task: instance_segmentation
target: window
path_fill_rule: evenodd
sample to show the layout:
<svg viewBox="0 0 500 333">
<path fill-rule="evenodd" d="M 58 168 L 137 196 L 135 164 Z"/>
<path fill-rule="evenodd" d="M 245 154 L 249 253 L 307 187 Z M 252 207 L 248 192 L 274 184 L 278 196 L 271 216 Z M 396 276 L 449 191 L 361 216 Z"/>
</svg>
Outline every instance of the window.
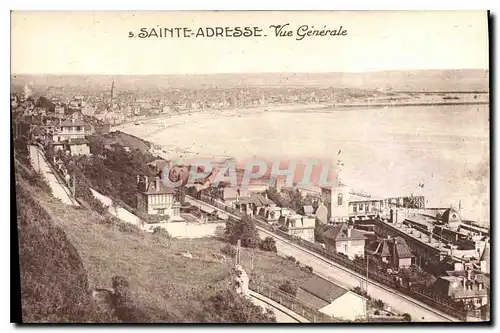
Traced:
<svg viewBox="0 0 500 333">
<path fill-rule="evenodd" d="M 339 193 L 338 196 L 338 206 L 342 206 L 343 202 L 343 197 L 341 193 Z"/>
<path fill-rule="evenodd" d="M 81 131 L 81 126 L 77 126 L 76 129 L 77 131 Z"/>
<path fill-rule="evenodd" d="M 353 212 L 356 213 L 357 211 L 357 206 L 355 203 L 353 206 Z"/>
<path fill-rule="evenodd" d="M 157 209 L 158 214 L 160 215 L 164 215 L 165 213 L 165 209 Z"/>
<path fill-rule="evenodd" d="M 347 252 L 347 244 L 344 243 L 343 246 L 344 250 L 343 248 L 344 252 Z"/>
</svg>

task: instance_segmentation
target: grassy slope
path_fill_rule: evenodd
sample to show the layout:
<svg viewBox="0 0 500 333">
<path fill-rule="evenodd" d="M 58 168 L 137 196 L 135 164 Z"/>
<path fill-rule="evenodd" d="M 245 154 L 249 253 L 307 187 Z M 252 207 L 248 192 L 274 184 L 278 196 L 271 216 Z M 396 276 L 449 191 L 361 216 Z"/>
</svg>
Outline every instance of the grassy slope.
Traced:
<svg viewBox="0 0 500 333">
<path fill-rule="evenodd" d="M 111 321 L 111 317 L 101 312 L 89 294 L 87 276 L 77 249 L 71 243 L 62 229 L 56 226 L 43 208 L 33 198 L 30 193 L 37 190 L 26 185 L 17 184 L 16 189 L 17 218 L 19 241 L 19 246 L 21 285 L 22 319 L 24 323 L 43 322 L 94 322 Z"/>
<path fill-rule="evenodd" d="M 197 321 L 197 315 L 202 309 L 201 302 L 217 290 L 228 286 L 232 263 L 230 259 L 222 263 L 218 258 L 221 254 L 220 249 L 226 244 L 216 239 L 177 240 L 134 231 L 120 231 L 119 228 L 102 223 L 102 218 L 97 214 L 84 210 L 61 205 L 57 200 L 38 190 L 35 195 L 52 217 L 55 223 L 65 231 L 69 239 L 79 252 L 89 277 L 89 283 L 92 288 L 110 287 L 111 278 L 116 275 L 124 276 L 130 283 L 132 293 L 137 302 L 137 306 L 146 309 L 164 309 L 170 321 Z M 286 279 L 299 283 L 309 277 L 309 273 L 302 271 L 291 262 L 274 254 L 255 250 L 255 268 L 251 275 L 277 287 Z M 185 251 L 192 253 L 193 259 L 185 258 L 180 254 Z M 248 267 L 249 259 L 248 255 L 243 255 L 244 265 Z"/>
</svg>

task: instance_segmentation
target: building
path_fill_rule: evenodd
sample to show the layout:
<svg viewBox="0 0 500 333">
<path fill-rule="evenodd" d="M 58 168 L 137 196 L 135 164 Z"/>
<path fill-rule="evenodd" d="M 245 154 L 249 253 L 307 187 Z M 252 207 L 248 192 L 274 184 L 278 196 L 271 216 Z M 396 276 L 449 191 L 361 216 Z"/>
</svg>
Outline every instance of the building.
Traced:
<svg viewBox="0 0 500 333">
<path fill-rule="evenodd" d="M 176 199 L 176 192 L 175 188 L 165 186 L 158 176 L 151 180 L 146 176 L 143 177 L 137 176 L 137 209 L 149 215 L 168 215 L 170 219 L 174 219 L 180 216 L 180 204 Z"/>
<path fill-rule="evenodd" d="M 328 211 L 327 215 L 329 223 L 339 223 L 361 219 L 375 218 L 376 216 L 380 215 L 384 207 L 384 200 L 380 198 L 374 198 L 370 196 L 357 194 L 353 193 L 349 187 L 343 184 L 339 184 L 334 187 L 322 188 L 321 198 Z"/>
<path fill-rule="evenodd" d="M 300 238 L 310 242 L 314 243 L 315 218 L 310 216 L 306 216 L 298 214 L 288 214 L 290 215 L 280 216 L 278 223 L 281 229 L 289 234 Z"/>
<path fill-rule="evenodd" d="M 400 237 L 404 239 L 415 256 L 415 263 L 420 266 L 426 262 L 434 264 L 440 264 L 444 257 L 449 256 L 455 261 L 468 260 L 479 260 L 488 241 L 488 237 L 484 236 L 482 232 L 472 235 L 470 231 L 462 229 L 463 223 L 458 212 L 452 208 L 442 209 L 396 209 L 392 208 L 389 220 L 382 218 L 373 220 L 374 229 L 377 234 L 388 235 L 392 237 Z"/>
<path fill-rule="evenodd" d="M 330 228 L 321 235 L 325 247 L 330 250 L 337 253 L 343 253 L 351 259 L 353 259 L 357 256 L 364 257 L 365 249 L 365 244 L 367 237 L 361 232 L 352 228 L 352 226 L 348 226 L 347 223 L 344 223 Z"/>
<path fill-rule="evenodd" d="M 356 320 L 364 315 L 366 307 L 366 298 L 352 292 L 318 276 L 314 276 L 300 286 L 297 291 L 297 298 L 302 302 L 329 316 L 346 320 Z"/>
<path fill-rule="evenodd" d="M 74 139 L 71 139 L 67 140 L 67 150 L 73 155 L 89 155 L 90 153 L 90 148 L 87 139 L 83 138 L 78 138 Z"/>
<path fill-rule="evenodd" d="M 65 141 L 69 139 L 84 139 L 88 133 L 85 128 L 87 125 L 82 121 L 71 118 L 70 120 L 65 120 L 61 122 L 57 125 L 54 125 L 54 129 L 52 135 L 52 141 L 57 142 Z"/>
<path fill-rule="evenodd" d="M 381 240 L 377 242 L 373 252 L 371 254 L 381 259 L 381 261 L 389 264 L 395 268 L 403 268 L 408 267 L 412 265 L 415 257 L 411 252 L 408 246 L 403 238 L 399 237 L 393 238 L 389 237 Z"/>
<path fill-rule="evenodd" d="M 436 291 L 452 298 L 452 299 L 465 305 L 467 310 L 480 310 L 484 305 L 488 304 L 490 283 L 489 279 L 486 275 L 477 272 L 470 268 L 463 266 L 465 267 L 459 267 L 458 270 L 452 271 L 448 271 L 446 276 L 439 277 L 436 283 Z"/>
<path fill-rule="evenodd" d="M 266 222 L 273 224 L 273 223 L 277 223 L 282 214 L 282 209 L 281 207 L 273 206 L 269 206 L 262 209 L 260 211 L 259 216 L 260 216 L 266 220 Z"/>
<path fill-rule="evenodd" d="M 242 192 L 238 188 L 237 193 L 237 199 L 233 202 L 233 206 L 239 211 L 251 216 L 260 215 L 260 211 L 264 208 L 270 206 L 275 206 L 274 202 L 268 199 L 267 195 L 255 194 L 249 191 L 250 195 L 247 197 L 239 197 L 238 194 Z"/>
</svg>

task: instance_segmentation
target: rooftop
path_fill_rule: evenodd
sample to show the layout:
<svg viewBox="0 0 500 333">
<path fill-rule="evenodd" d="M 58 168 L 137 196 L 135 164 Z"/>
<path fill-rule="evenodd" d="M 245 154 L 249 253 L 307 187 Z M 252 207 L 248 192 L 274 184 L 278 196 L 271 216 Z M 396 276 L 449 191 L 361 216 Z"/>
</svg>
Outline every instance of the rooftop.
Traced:
<svg viewBox="0 0 500 333">
<path fill-rule="evenodd" d="M 364 240 L 368 238 L 364 235 L 364 234 L 359 231 L 355 229 L 351 229 L 351 236 L 348 236 L 349 230 L 348 232 L 349 228 L 348 225 L 344 223 L 339 226 L 332 227 L 330 228 L 322 234 L 323 239 L 324 238 L 331 239 L 336 241 L 349 240 Z"/>
<path fill-rule="evenodd" d="M 301 289 L 322 300 L 328 304 L 348 292 L 348 290 L 341 287 L 327 280 L 315 275 L 307 281 L 300 286 L 300 290 Z"/>
</svg>

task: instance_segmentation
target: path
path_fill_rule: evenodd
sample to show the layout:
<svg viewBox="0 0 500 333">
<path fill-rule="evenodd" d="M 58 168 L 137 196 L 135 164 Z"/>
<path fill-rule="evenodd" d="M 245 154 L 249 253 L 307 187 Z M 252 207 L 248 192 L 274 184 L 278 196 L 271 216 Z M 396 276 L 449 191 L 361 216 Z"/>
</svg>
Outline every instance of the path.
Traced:
<svg viewBox="0 0 500 333">
<path fill-rule="evenodd" d="M 95 198 L 100 201 L 103 205 L 108 207 L 108 212 L 119 219 L 123 221 L 137 226 L 142 229 L 142 224 L 140 218 L 123 208 L 118 206 L 113 207 L 113 203 L 112 199 L 98 192 L 91 188 L 91 191 Z"/>
<path fill-rule="evenodd" d="M 276 302 L 266 297 L 251 290 L 249 290 L 249 299 L 255 304 L 260 306 L 264 309 L 271 309 L 275 315 L 277 323 L 309 323 L 310 321 L 298 314 Z"/>
<path fill-rule="evenodd" d="M 59 180 L 53 172 L 51 166 L 48 164 L 44 155 L 37 146 L 33 145 L 29 145 L 29 154 L 33 168 L 36 172 L 41 172 L 44 177 L 48 183 L 52 191 L 53 197 L 60 199 L 62 203 L 68 205 L 79 206 L 78 202 L 77 202 L 71 197 L 71 193 L 67 187 L 59 181 Z"/>
</svg>

